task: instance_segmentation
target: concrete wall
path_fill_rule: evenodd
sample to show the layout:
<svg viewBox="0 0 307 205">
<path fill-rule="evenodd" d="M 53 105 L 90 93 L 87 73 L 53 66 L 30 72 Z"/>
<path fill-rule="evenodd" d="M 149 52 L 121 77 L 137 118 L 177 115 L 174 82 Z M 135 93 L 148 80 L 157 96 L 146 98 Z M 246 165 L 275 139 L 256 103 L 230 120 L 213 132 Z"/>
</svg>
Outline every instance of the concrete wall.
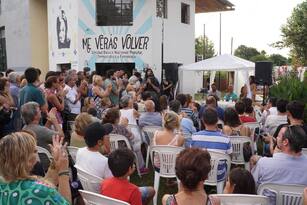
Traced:
<svg viewBox="0 0 307 205">
<path fill-rule="evenodd" d="M 48 52 L 48 30 L 47 7 L 47 0 L 30 0 L 30 32 L 31 36 L 30 40 L 31 42 L 31 62 L 32 66 L 36 67 L 41 69 L 42 73 L 42 76 L 46 76 L 45 75 L 49 69 Z"/>
<path fill-rule="evenodd" d="M 6 47 L 7 57 L 7 64 L 8 68 L 13 68 L 18 71 L 23 71 L 27 67 L 31 66 L 31 58 L 30 25 L 29 4 L 29 0 L 2 0 L 2 13 L 0 16 L 0 27 L 5 26 Z"/>
</svg>

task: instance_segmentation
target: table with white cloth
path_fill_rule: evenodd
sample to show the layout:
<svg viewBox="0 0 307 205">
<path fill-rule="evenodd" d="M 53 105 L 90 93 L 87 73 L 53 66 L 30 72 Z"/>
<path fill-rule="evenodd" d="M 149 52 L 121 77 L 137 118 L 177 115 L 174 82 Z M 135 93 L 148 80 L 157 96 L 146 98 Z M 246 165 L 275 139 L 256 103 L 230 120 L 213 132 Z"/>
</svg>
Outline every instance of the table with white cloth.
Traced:
<svg viewBox="0 0 307 205">
<path fill-rule="evenodd" d="M 234 108 L 235 106 L 235 102 L 231 101 L 218 101 L 218 106 L 225 110 L 226 108 L 230 107 Z"/>
</svg>

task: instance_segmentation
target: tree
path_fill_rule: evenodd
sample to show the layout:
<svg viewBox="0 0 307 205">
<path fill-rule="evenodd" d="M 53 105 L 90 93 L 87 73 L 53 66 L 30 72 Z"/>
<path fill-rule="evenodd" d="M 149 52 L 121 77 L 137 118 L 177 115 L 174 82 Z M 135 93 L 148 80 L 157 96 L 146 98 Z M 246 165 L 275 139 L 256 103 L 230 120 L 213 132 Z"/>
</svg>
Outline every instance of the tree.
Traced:
<svg viewBox="0 0 307 205">
<path fill-rule="evenodd" d="M 272 61 L 274 66 L 280 66 L 287 65 L 288 63 L 288 59 L 285 57 L 279 54 L 273 54 L 269 56 L 269 60 Z"/>
<path fill-rule="evenodd" d="M 204 59 L 210 58 L 216 55 L 215 48 L 214 50 L 214 45 L 212 41 L 208 39 L 207 35 L 205 38 L 205 57 Z M 195 39 L 195 54 L 198 55 L 204 55 L 204 38 L 205 37 L 201 36 Z"/>
<path fill-rule="evenodd" d="M 262 54 L 257 55 L 252 57 L 251 58 L 250 60 L 254 62 L 261 61 L 267 61 L 270 59 L 266 56 L 268 55 L 266 55 L 262 53 Z"/>
<path fill-rule="evenodd" d="M 292 50 L 291 51 L 292 62 L 296 63 L 299 65 L 307 65 L 307 0 L 305 0 L 305 1 L 297 6 L 293 11 L 291 15 L 287 20 L 286 24 L 282 26 L 281 30 L 282 34 L 282 41 L 277 42 L 275 46 L 280 47 L 288 47 Z"/>
<path fill-rule="evenodd" d="M 255 48 L 251 47 L 248 47 L 244 45 L 240 45 L 235 51 L 234 54 L 235 56 L 248 60 L 252 60 L 253 57 L 260 55 L 259 51 Z"/>
</svg>

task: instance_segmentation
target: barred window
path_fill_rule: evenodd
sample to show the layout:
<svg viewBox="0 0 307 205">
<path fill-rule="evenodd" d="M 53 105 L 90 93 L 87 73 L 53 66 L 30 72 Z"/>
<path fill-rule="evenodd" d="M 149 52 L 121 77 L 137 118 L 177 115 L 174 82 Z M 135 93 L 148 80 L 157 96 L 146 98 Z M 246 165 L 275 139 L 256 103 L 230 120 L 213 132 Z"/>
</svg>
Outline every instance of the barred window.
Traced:
<svg viewBox="0 0 307 205">
<path fill-rule="evenodd" d="M 128 26 L 133 25 L 133 0 L 96 0 L 96 22 L 97 26 Z"/>
</svg>

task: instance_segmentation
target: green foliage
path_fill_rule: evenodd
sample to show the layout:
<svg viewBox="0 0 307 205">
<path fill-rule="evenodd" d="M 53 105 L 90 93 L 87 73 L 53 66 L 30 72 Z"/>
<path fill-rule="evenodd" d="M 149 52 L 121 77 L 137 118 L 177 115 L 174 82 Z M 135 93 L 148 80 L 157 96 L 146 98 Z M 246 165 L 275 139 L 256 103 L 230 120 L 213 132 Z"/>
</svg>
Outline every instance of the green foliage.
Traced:
<svg viewBox="0 0 307 205">
<path fill-rule="evenodd" d="M 210 58 L 216 55 L 213 42 L 211 40 L 210 41 L 206 35 L 205 40 L 205 41 L 203 36 L 201 36 L 195 39 L 195 54 L 198 55 L 202 55 L 203 57 L 204 51 L 204 42 L 205 42 L 205 59 Z"/>
<path fill-rule="evenodd" d="M 307 83 L 302 82 L 294 75 L 296 74 L 289 74 L 291 75 L 281 77 L 278 83 L 274 85 L 270 88 L 270 96 L 274 97 L 279 98 L 285 99 L 289 101 L 298 100 L 305 103 L 305 120 L 307 123 Z"/>
<path fill-rule="evenodd" d="M 273 54 L 269 56 L 269 60 L 272 61 L 274 66 L 280 66 L 287 65 L 288 63 L 288 59 L 285 57 L 279 54 Z"/>
<path fill-rule="evenodd" d="M 307 65 L 307 0 L 304 1 L 304 2 L 300 4 L 293 10 L 292 14 L 288 19 L 286 24 L 282 26 L 281 30 L 282 32 L 283 41 L 282 42 L 278 42 L 277 45 L 281 47 L 289 47 L 291 50 L 291 54 L 293 57 L 295 61 L 293 61 L 299 65 Z"/>
<path fill-rule="evenodd" d="M 256 56 L 261 55 L 259 51 L 255 48 L 251 47 L 248 47 L 244 45 L 240 45 L 235 51 L 234 54 L 235 56 L 248 60 L 252 60 L 252 58 Z"/>
<path fill-rule="evenodd" d="M 269 59 L 266 55 L 262 54 L 258 54 L 260 55 L 253 56 L 250 60 L 254 62 L 259 61 L 268 61 Z"/>
</svg>

